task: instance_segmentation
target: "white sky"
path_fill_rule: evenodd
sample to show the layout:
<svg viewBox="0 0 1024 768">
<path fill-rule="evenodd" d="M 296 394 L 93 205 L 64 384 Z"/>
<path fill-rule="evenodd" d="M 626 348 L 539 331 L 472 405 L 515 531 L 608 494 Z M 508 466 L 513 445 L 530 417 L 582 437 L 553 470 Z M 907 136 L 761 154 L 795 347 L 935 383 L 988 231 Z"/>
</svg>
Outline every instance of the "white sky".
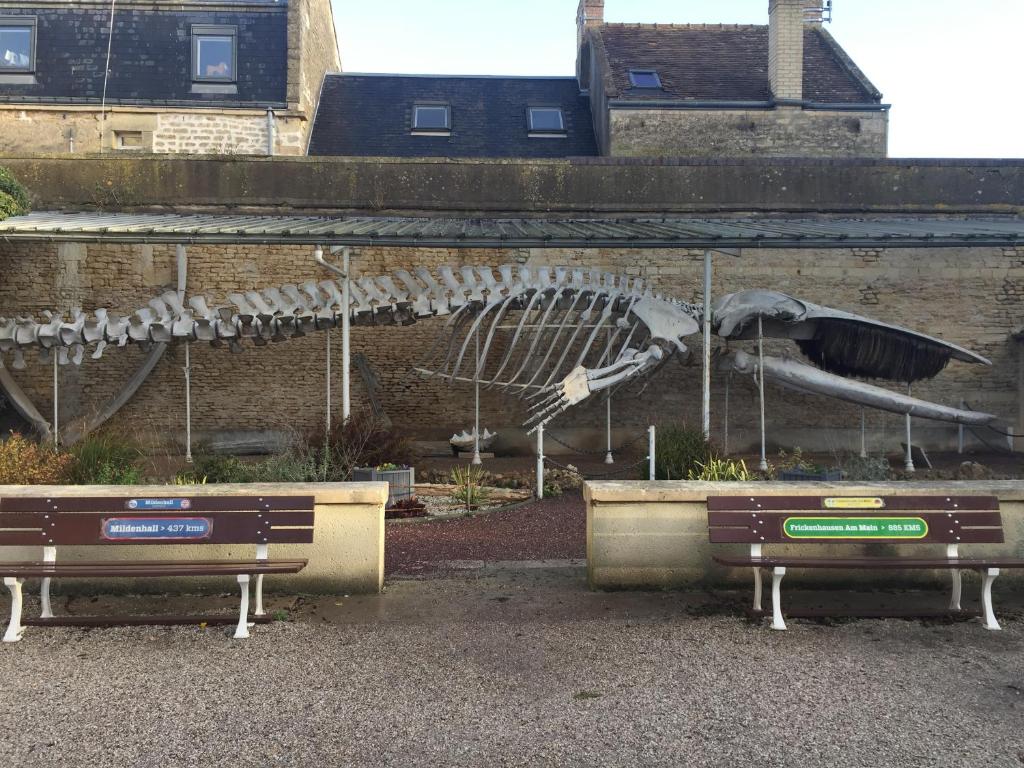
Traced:
<svg viewBox="0 0 1024 768">
<path fill-rule="evenodd" d="M 835 19 L 829 29 L 892 105 L 889 153 L 895 157 L 1024 157 L 1024 96 L 1021 31 L 1024 27 L 1024 0 L 835 0 Z M 575 72 L 575 16 L 577 0 L 333 0 L 345 71 L 458 74 L 569 75 Z M 606 0 L 606 21 L 677 23 L 767 23 L 768 0 Z"/>
</svg>

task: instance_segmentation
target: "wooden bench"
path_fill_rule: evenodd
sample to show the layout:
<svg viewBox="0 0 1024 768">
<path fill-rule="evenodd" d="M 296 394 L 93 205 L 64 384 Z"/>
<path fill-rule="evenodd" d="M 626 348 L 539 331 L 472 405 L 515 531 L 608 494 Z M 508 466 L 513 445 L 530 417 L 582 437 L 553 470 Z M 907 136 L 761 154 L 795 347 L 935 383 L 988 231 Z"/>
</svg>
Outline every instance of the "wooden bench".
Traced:
<svg viewBox="0 0 1024 768">
<path fill-rule="evenodd" d="M 781 608 L 780 585 L 789 568 L 828 569 L 949 569 L 952 574 L 951 611 L 960 611 L 963 569 L 981 573 L 984 628 L 1000 630 L 992 609 L 991 585 L 1002 569 L 1024 567 L 1024 559 L 1004 558 L 968 558 L 960 556 L 960 544 L 999 544 L 1005 542 L 997 498 L 989 496 L 896 496 L 876 498 L 797 496 L 720 496 L 708 498 L 709 537 L 712 544 L 749 544 L 749 555 L 716 555 L 713 560 L 729 567 L 751 567 L 754 572 L 754 611 L 761 614 L 762 570 L 772 571 L 772 629 L 786 630 Z M 935 544 L 946 546 L 945 556 L 860 556 L 856 557 L 764 555 L 765 545 L 832 544 L 858 544 L 877 543 L 900 546 Z"/>
<path fill-rule="evenodd" d="M 221 616 L 111 617 L 54 617 L 50 597 L 50 585 L 53 578 L 236 576 L 241 589 L 241 606 L 234 638 L 248 638 L 249 582 L 255 576 L 255 616 L 266 621 L 262 598 L 263 576 L 270 574 L 292 574 L 303 570 L 308 560 L 268 558 L 269 544 L 307 544 L 313 542 L 314 500 L 312 496 L 277 497 L 263 496 L 211 496 L 186 498 L 0 498 L 0 546 L 42 546 L 42 560 L 0 563 L 0 574 L 11 593 L 11 617 L 3 642 L 20 641 L 25 625 L 73 625 L 232 623 L 234 618 Z M 255 545 L 255 558 L 232 560 L 57 560 L 59 546 L 111 546 L 166 545 Z M 41 578 L 41 618 L 22 621 L 23 585 L 25 578 Z"/>
</svg>

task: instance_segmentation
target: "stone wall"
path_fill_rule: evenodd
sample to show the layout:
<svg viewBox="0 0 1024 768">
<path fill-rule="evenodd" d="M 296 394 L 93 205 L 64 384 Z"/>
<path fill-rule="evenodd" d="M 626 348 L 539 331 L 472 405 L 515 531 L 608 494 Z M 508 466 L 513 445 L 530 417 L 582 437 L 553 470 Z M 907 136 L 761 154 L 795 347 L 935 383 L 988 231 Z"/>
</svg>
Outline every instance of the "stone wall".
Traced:
<svg viewBox="0 0 1024 768">
<path fill-rule="evenodd" d="M 244 155 L 265 155 L 267 151 L 267 120 L 265 111 L 247 110 L 111 108 L 104 121 L 96 108 L 0 106 L 0 152 L 34 151 L 58 154 L 67 153 L 106 152 L 120 156 L 132 152 Z M 309 120 L 297 113 L 275 111 L 275 154 L 304 155 Z M 142 145 L 127 149 L 119 147 L 119 135 L 127 132 L 140 135 Z"/>
<path fill-rule="evenodd" d="M 887 155 L 888 113 L 883 111 L 839 112 L 780 107 L 772 110 L 673 110 L 613 108 L 610 114 L 609 152 L 612 156 L 631 157 L 682 156 L 689 157 L 795 156 L 812 157 L 867 157 L 882 158 Z"/>
<path fill-rule="evenodd" d="M 741 257 L 715 257 L 714 295 L 755 287 L 772 288 L 802 298 L 914 328 L 966 346 L 992 359 L 992 369 L 955 362 L 934 381 L 915 387 L 915 395 L 955 406 L 961 399 L 1013 421 L 1019 412 L 1018 351 L 1009 334 L 1024 323 L 1024 253 L 1021 249 L 965 248 L 922 250 L 868 250 L 744 251 Z M 193 428 L 199 434 L 237 430 L 307 431 L 323 423 L 326 337 L 315 333 L 306 338 L 260 348 L 248 347 L 239 355 L 197 344 L 192 347 Z M 83 306 L 129 312 L 163 290 L 175 287 L 173 246 L 54 245 L 0 244 L 0 313 L 7 316 Z M 380 402 L 395 423 L 425 438 L 438 439 L 472 425 L 472 388 L 423 380 L 410 370 L 429 350 L 444 321 L 434 319 L 408 327 L 354 328 L 352 350 L 365 355 L 381 383 Z M 378 275 L 416 266 L 519 263 L 593 266 L 648 279 L 664 294 L 689 301 L 700 301 L 702 252 L 692 251 L 365 249 L 354 252 L 354 271 L 361 275 Z M 223 305 L 229 293 L 330 277 L 315 266 L 309 247 L 222 247 L 189 249 L 189 290 Z M 700 338 L 689 338 L 693 359 L 670 361 L 646 388 L 637 383 L 617 396 L 613 406 L 622 441 L 650 423 L 700 423 Z M 860 411 L 853 406 L 787 392 L 770 385 L 767 389 L 770 444 L 825 450 L 859 447 Z M 178 441 L 184 427 L 183 347 L 174 346 L 136 397 L 114 420 L 118 429 Z M 101 360 L 61 370 L 62 423 L 111 397 L 145 356 L 139 348 L 109 349 Z M 725 442 L 725 387 L 729 383 L 729 448 L 745 448 L 756 444 L 757 404 L 753 380 L 716 373 L 713 394 L 713 424 L 716 441 Z M 526 415 L 522 402 L 495 392 L 483 393 L 482 423 L 526 447 L 518 427 Z M 553 433 L 599 439 L 605 407 L 593 401 L 552 425 Z M 869 412 L 870 450 L 898 450 L 903 431 L 903 417 Z M 15 373 L 45 415 L 52 411 L 50 367 L 30 358 L 28 371 Z M 953 445 L 956 428 L 917 421 L 915 434 L 926 446 Z M 341 339 L 337 331 L 331 335 L 335 405 L 339 403 Z M 353 367 L 354 409 L 368 409 L 365 387 Z M 769 343 L 768 352 L 797 351 L 788 342 Z"/>
</svg>

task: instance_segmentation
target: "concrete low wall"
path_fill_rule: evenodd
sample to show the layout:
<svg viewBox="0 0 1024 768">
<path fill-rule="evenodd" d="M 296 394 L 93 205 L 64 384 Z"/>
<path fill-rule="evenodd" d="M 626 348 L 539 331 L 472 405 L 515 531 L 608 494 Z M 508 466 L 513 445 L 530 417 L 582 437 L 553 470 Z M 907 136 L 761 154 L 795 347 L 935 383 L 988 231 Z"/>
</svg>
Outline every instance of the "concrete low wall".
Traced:
<svg viewBox="0 0 1024 768">
<path fill-rule="evenodd" d="M 1006 541 L 1004 545 L 962 545 L 963 555 L 1000 555 L 1024 558 L 1024 481 L 982 482 L 852 484 L 798 483 L 720 483 L 624 481 L 620 482 L 587 482 L 584 491 L 587 508 L 587 555 L 589 584 L 594 589 L 632 589 L 665 588 L 706 584 L 720 586 L 752 583 L 749 570 L 724 568 L 711 560 L 714 553 L 748 553 L 748 545 L 711 545 L 708 540 L 706 499 L 712 495 L 816 495 L 873 496 L 958 494 L 999 496 Z M 929 571 L 810 571 L 793 569 L 786 583 L 870 583 L 877 584 L 932 582 L 947 576 Z M 766 547 L 766 553 L 807 555 L 817 553 L 943 555 L 943 545 L 900 546 L 878 543 L 854 545 L 781 545 Z M 1024 570 L 1004 571 L 996 585 L 1012 580 L 1024 586 Z"/>
<path fill-rule="evenodd" d="M 387 483 L 328 483 L 322 484 L 272 484 L 187 486 L 0 486 L 0 498 L 52 496 L 56 497 L 95 496 L 152 498 L 246 495 L 311 495 L 315 497 L 314 543 L 305 545 L 272 544 L 269 549 L 270 558 L 304 558 L 310 561 L 304 571 L 292 576 L 268 576 L 265 580 L 265 592 L 374 593 L 382 590 L 384 575 L 384 507 L 388 493 Z M 255 557 L 255 545 L 111 545 L 105 546 L 58 547 L 58 560 L 193 559 L 243 559 Z M 54 582 L 55 592 L 96 591 L 132 592 L 217 590 L 224 591 L 237 589 L 237 583 L 227 577 L 215 579 L 177 578 L 173 579 L 58 580 Z M 40 560 L 42 547 L 0 547 L 0 558 L 7 560 Z"/>
</svg>

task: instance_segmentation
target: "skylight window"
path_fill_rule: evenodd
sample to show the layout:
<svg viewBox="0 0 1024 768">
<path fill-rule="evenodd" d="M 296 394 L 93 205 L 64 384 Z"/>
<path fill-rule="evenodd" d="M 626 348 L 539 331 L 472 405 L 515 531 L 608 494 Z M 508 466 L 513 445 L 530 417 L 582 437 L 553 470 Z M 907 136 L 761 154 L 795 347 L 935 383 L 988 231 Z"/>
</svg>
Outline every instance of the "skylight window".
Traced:
<svg viewBox="0 0 1024 768">
<path fill-rule="evenodd" d="M 0 74 L 9 73 L 31 73 L 35 71 L 35 34 L 36 26 L 34 17 L 9 16 L 0 18 Z"/>
<path fill-rule="evenodd" d="M 656 70 L 630 70 L 629 74 L 631 86 L 635 88 L 652 89 L 662 89 L 662 84 Z"/>
<path fill-rule="evenodd" d="M 412 128 L 414 132 L 431 133 L 436 134 L 450 132 L 452 123 L 451 118 L 451 107 L 447 104 L 418 104 L 414 106 Z"/>
<path fill-rule="evenodd" d="M 531 134 L 561 135 L 565 133 L 565 120 L 561 108 L 555 107 L 530 107 L 528 111 L 528 126 Z"/>
<path fill-rule="evenodd" d="M 236 70 L 237 62 L 236 28 L 228 26 L 216 26 L 192 25 L 192 36 L 193 80 L 201 82 L 234 83 L 237 78 Z"/>
</svg>

